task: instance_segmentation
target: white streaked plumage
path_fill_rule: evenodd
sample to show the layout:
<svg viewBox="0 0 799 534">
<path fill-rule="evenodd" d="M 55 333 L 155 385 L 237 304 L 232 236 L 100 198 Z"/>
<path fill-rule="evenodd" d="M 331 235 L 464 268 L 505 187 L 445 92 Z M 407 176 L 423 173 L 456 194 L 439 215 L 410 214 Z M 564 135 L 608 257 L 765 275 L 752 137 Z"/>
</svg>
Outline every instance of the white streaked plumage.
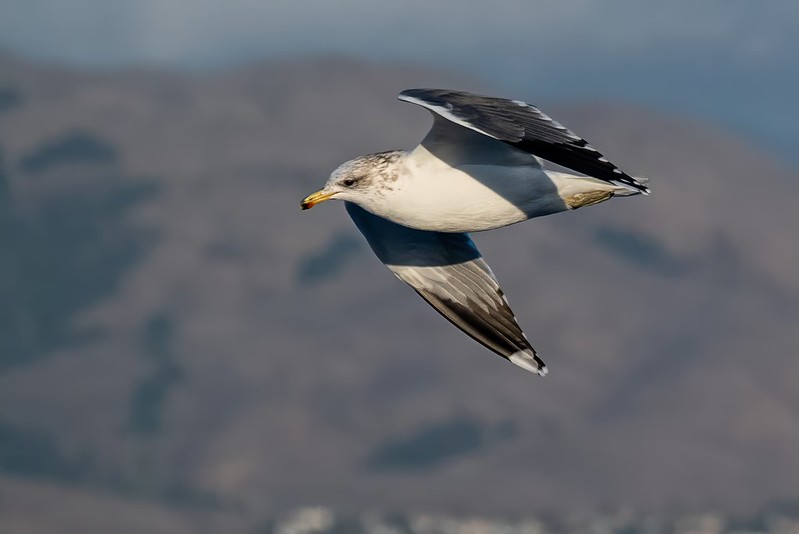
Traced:
<svg viewBox="0 0 799 534">
<path fill-rule="evenodd" d="M 453 324 L 486 347 L 522 368 L 544 375 L 547 370 L 521 330 L 494 275 L 466 233 L 502 227 L 536 217 L 603 202 L 611 197 L 650 193 L 645 181 L 625 174 L 587 142 L 534 107 L 519 101 L 480 96 L 458 91 L 417 89 L 401 92 L 399 99 L 425 107 L 433 113 L 433 127 L 414 151 L 393 151 L 359 157 L 344 164 L 334 171 L 324 188 L 303 200 L 304 209 L 330 198 L 344 200 L 349 214 L 383 264 Z M 543 158 L 588 176 L 551 171 L 543 167 Z"/>
</svg>

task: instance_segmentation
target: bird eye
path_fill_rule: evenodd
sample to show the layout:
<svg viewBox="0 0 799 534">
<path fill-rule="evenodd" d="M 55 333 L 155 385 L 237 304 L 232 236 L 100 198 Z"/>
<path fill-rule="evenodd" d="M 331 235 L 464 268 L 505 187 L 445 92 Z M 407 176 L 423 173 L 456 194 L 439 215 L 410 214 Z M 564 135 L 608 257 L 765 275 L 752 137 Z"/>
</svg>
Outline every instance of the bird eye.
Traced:
<svg viewBox="0 0 799 534">
<path fill-rule="evenodd" d="M 343 182 L 342 182 L 345 186 L 350 187 L 354 185 L 355 184 L 355 180 L 354 180 L 350 178 L 343 180 Z"/>
</svg>

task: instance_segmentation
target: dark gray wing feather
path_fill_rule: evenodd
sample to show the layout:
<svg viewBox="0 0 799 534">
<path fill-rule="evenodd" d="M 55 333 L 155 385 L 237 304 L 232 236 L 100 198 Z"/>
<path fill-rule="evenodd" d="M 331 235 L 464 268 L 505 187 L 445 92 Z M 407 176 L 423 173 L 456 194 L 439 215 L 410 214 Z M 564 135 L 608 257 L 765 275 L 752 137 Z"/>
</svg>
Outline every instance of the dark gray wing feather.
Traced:
<svg viewBox="0 0 799 534">
<path fill-rule="evenodd" d="M 374 215 L 351 203 L 346 203 L 347 211 L 379 259 L 401 280 L 412 288 L 439 313 L 468 335 L 492 351 L 524 368 L 545 375 L 546 367 L 524 335 L 494 275 L 467 234 L 431 232 L 407 228 Z"/>
<path fill-rule="evenodd" d="M 410 89 L 400 93 L 398 99 L 419 105 L 448 120 L 529 153 L 586 175 L 648 194 L 648 187 L 620 170 L 584 139 L 569 130 L 533 106 L 523 102 L 507 99 L 482 96 L 460 91 L 435 89 Z"/>
</svg>

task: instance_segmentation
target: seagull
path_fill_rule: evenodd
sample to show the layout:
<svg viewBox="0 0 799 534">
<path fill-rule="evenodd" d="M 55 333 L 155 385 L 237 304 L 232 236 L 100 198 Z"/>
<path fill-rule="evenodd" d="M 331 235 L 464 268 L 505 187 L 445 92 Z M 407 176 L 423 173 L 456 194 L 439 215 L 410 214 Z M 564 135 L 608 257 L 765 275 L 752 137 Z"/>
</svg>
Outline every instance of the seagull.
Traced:
<svg viewBox="0 0 799 534">
<path fill-rule="evenodd" d="M 520 327 L 497 280 L 468 233 L 495 229 L 538 217 L 601 203 L 615 196 L 649 195 L 648 179 L 627 175 L 586 141 L 527 102 L 441 89 L 411 89 L 401 92 L 397 99 L 424 107 L 433 114 L 433 125 L 419 145 L 410 151 L 395 150 L 358 157 L 343 164 L 333 171 L 323 188 L 301 200 L 303 211 L 329 199 L 343 200 L 347 212 L 380 261 L 446 319 L 482 345 L 520 367 L 544 376 L 548 370 Z M 582 174 L 578 175 L 545 169 L 543 159 Z"/>
</svg>

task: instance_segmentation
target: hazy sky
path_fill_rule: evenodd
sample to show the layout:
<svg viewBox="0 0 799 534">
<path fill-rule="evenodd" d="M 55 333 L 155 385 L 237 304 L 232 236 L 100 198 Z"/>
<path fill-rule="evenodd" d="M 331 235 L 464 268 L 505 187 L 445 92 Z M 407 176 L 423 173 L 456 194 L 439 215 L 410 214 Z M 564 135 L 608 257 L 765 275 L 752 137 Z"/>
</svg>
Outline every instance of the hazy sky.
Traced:
<svg viewBox="0 0 799 534">
<path fill-rule="evenodd" d="M 799 142 L 799 129 L 793 124 L 799 108 L 794 102 L 799 89 L 799 0 L 682 0 L 660 1 L 628 0 L 493 0 L 489 1 L 407 0 L 400 2 L 357 0 L 0 0 L 0 44 L 22 53 L 102 66 L 151 62 L 201 68 L 224 66 L 259 58 L 319 54 L 333 54 L 420 63 L 469 73 L 489 80 L 511 96 L 539 101 L 561 99 L 608 99 L 634 102 L 710 119 L 731 127 L 799 161 L 792 148 Z"/>
</svg>

